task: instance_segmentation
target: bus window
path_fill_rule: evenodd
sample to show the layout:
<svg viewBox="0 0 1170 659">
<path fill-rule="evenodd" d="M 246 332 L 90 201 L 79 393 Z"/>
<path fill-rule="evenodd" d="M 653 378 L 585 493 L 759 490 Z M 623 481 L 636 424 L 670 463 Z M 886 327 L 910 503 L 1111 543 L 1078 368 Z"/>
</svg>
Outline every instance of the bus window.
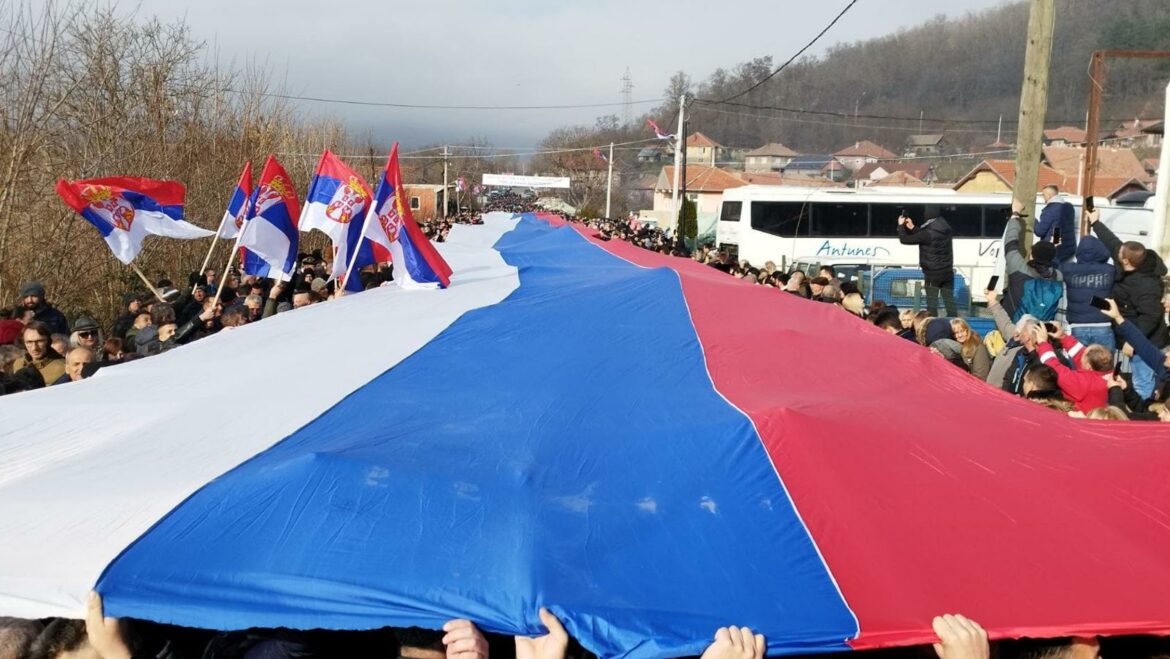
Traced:
<svg viewBox="0 0 1170 659">
<path fill-rule="evenodd" d="M 737 222 L 741 220 L 742 206 L 743 202 L 739 201 L 724 201 L 721 208 L 719 221 L 728 222 Z"/>
<path fill-rule="evenodd" d="M 809 232 L 809 224 L 810 214 L 808 205 L 800 202 L 784 202 L 752 201 L 750 209 L 751 225 L 752 229 L 782 237 L 794 237 L 798 235 L 807 236 Z"/>
<path fill-rule="evenodd" d="M 943 206 L 941 210 L 942 215 L 950 226 L 954 237 L 979 237 L 983 236 L 982 219 L 982 206 L 964 204 Z"/>
<path fill-rule="evenodd" d="M 888 203 L 870 205 L 870 236 L 879 237 L 896 237 L 898 225 L 897 219 L 903 209 L 918 224 L 924 221 L 923 217 L 925 210 L 923 204 L 906 204 Z"/>
<path fill-rule="evenodd" d="M 813 205 L 811 235 L 818 237 L 865 237 L 868 233 L 868 208 L 867 204 L 847 203 L 821 203 Z"/>
<path fill-rule="evenodd" d="M 983 237 L 988 238 L 1002 238 L 1010 213 L 1010 206 L 984 206 L 984 224 Z"/>
</svg>

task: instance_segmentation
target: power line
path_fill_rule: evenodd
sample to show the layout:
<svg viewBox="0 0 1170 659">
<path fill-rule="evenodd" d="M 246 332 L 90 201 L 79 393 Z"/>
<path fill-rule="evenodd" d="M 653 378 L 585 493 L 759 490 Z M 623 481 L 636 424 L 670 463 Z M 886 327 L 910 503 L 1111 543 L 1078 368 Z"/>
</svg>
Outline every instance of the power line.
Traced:
<svg viewBox="0 0 1170 659">
<path fill-rule="evenodd" d="M 508 110 L 546 110 L 598 108 L 624 106 L 626 102 L 609 103 L 542 105 L 494 105 L 449 105 L 400 103 L 317 97 L 274 93 L 243 91 L 224 87 L 223 91 L 243 95 L 250 95 L 291 100 L 350 105 L 407 109 L 462 110 L 485 110 L 489 111 Z M 628 104 L 661 103 L 663 98 L 632 101 Z"/>
<path fill-rule="evenodd" d="M 476 158 L 494 158 L 535 155 L 542 155 L 577 152 L 584 152 L 602 148 L 609 148 L 609 143 L 595 145 L 558 149 L 538 150 L 477 155 Z M 339 158 L 356 160 L 365 159 L 383 159 L 386 155 L 354 154 L 337 154 Z M 306 157 L 317 158 L 321 154 L 315 153 L 285 152 L 279 152 L 273 155 L 285 157 Z M 615 148 L 648 143 L 649 142 L 659 142 L 656 137 L 613 144 Z M 400 155 L 399 159 L 435 159 L 441 156 L 405 155 Z M 464 146 L 455 145 L 448 148 L 470 148 L 475 149 L 500 147 Z M 424 150 L 410 153 L 420 153 L 432 149 L 422 149 Z"/>
<path fill-rule="evenodd" d="M 862 128 L 882 130 L 891 130 L 917 132 L 917 126 L 902 126 L 871 124 L 857 124 L 853 122 L 810 119 L 788 117 L 724 110 L 706 106 L 702 111 L 728 115 L 767 119 L 777 121 L 818 125 L 842 126 L 854 128 Z M 947 133 L 972 133 L 987 134 L 991 131 L 984 129 L 969 129 L 955 128 L 953 123 L 951 126 L 938 127 L 939 131 Z M 959 126 L 967 122 L 959 122 Z"/>
<path fill-rule="evenodd" d="M 771 110 L 795 114 L 835 117 L 852 120 L 856 118 L 882 120 L 916 122 L 921 121 L 933 123 L 974 125 L 979 124 L 997 125 L 1001 119 L 947 119 L 935 117 L 904 116 L 873 114 L 856 114 L 849 112 L 795 108 L 776 105 L 765 105 L 735 102 L 717 101 L 695 98 L 696 102 L 707 105 L 714 105 L 721 104 L 752 109 Z M 1046 118 L 1045 124 L 1078 124 L 1084 119 L 1058 119 Z M 1131 122 L 1133 117 L 1106 119 L 1101 120 L 1108 122 Z M 1004 119 L 1003 124 L 1017 124 L 1019 120 Z"/>
<path fill-rule="evenodd" d="M 748 88 L 736 94 L 726 98 L 716 103 L 724 103 L 743 96 L 757 88 L 778 74 L 802 55 L 830 30 L 857 2 L 857 0 L 850 0 L 843 10 L 809 42 L 785 62 L 767 76 L 757 82 Z"/>
</svg>

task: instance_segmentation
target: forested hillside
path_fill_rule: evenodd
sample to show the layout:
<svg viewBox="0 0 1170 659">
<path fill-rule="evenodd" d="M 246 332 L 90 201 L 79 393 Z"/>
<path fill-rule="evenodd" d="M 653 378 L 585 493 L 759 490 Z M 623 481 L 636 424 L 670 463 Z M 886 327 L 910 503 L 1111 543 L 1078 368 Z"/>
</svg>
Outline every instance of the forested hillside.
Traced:
<svg viewBox="0 0 1170 659">
<path fill-rule="evenodd" d="M 995 140 L 996 119 L 1003 114 L 1005 141 L 1012 141 L 1018 110 L 1028 14 L 1027 2 L 1014 2 L 994 9 L 949 20 L 941 17 L 886 37 L 835 46 L 823 56 L 798 61 L 754 91 L 735 100 L 736 105 L 702 102 L 730 97 L 757 82 L 804 43 L 773 44 L 761 58 L 719 70 L 703 81 L 691 81 L 683 71 L 673 77 L 665 93 L 676 99 L 681 88 L 689 88 L 699 100 L 692 107 L 690 126 L 730 146 L 753 146 L 777 140 L 803 152 L 833 151 L 856 139 L 869 138 L 896 149 L 911 132 L 946 133 L 951 144 L 979 148 Z M 1087 70 L 1091 51 L 1098 48 L 1141 48 L 1170 49 L 1170 5 L 1164 0 L 1126 0 L 1118 3 L 1095 0 L 1058 0 L 1050 83 L 1049 124 L 1083 125 L 1088 91 Z M 1106 99 L 1102 117 L 1109 120 L 1162 114 L 1162 94 L 1170 74 L 1170 61 L 1108 61 Z M 665 122 L 675 115 L 675 103 L 668 103 L 651 114 Z"/>
</svg>

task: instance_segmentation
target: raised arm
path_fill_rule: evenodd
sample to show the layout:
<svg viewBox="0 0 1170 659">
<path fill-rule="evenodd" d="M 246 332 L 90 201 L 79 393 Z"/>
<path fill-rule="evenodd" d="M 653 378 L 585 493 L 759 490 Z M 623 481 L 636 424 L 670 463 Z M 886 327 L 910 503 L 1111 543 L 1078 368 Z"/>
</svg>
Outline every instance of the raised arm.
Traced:
<svg viewBox="0 0 1170 659">
<path fill-rule="evenodd" d="M 1008 220 L 1002 240 L 1007 274 L 1024 271 L 1026 264 L 1026 260 L 1019 250 L 1020 237 L 1023 221 L 1021 217 L 1014 215 Z"/>
</svg>

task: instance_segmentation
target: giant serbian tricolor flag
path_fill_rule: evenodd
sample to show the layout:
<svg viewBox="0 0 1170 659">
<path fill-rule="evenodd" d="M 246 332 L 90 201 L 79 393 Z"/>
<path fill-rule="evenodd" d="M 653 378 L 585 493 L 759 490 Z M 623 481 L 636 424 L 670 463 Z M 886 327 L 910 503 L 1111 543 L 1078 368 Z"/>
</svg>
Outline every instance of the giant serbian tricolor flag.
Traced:
<svg viewBox="0 0 1170 659">
<path fill-rule="evenodd" d="M 183 218 L 185 187 L 177 181 L 159 180 L 136 177 L 106 177 L 74 180 L 58 179 L 55 189 L 64 202 L 98 230 L 116 258 L 128 265 L 139 253 L 145 235 L 150 234 L 181 239 L 191 239 L 209 236 L 214 233 L 187 222 Z"/>
<path fill-rule="evenodd" d="M 771 653 L 786 654 L 932 642 L 931 617 L 958 611 L 982 623 L 994 637 L 1170 632 L 1170 479 L 1170 425 L 1073 419 L 984 384 L 916 344 L 898 339 L 838 309 L 746 283 L 697 263 L 598 238 L 557 219 L 495 213 L 478 226 L 456 225 L 437 250 L 455 269 L 452 288 L 441 294 L 384 287 L 269 319 L 62 387 L 0 397 L 0 615 L 28 618 L 78 614 L 90 587 L 103 594 L 107 614 L 209 629 L 439 627 L 450 618 L 469 618 L 488 631 L 530 635 L 542 633 L 536 608 L 547 606 L 583 645 L 600 656 L 661 657 L 699 654 L 718 626 L 741 624 L 765 634 Z M 302 379 L 305 338 L 335 336 L 341 327 L 351 336 L 379 337 L 315 363 L 313 387 L 272 386 Z M 246 390 L 264 414 L 208 415 L 237 405 Z"/>
<path fill-rule="evenodd" d="M 297 249 L 299 244 L 297 222 L 299 214 L 299 205 L 294 186 L 284 168 L 273 156 L 269 154 L 248 204 L 247 220 L 240 234 L 238 244 L 242 251 L 244 273 L 286 281 L 290 278 L 296 264 Z"/>
<path fill-rule="evenodd" d="M 239 234 L 247 217 L 248 203 L 252 190 L 252 183 L 251 162 L 247 161 L 230 198 L 218 231 L 219 237 L 227 239 L 235 239 Z"/>
<path fill-rule="evenodd" d="M 415 288 L 420 287 L 448 287 L 452 270 L 415 222 L 405 198 L 398 158 L 398 143 L 394 142 L 374 194 L 374 205 L 370 211 L 371 215 L 365 223 L 364 236 L 374 243 L 388 250 L 392 256 L 394 281 L 401 287 Z"/>
<path fill-rule="evenodd" d="M 322 153 L 309 186 L 299 224 L 300 231 L 319 230 L 328 235 L 332 241 L 334 258 L 331 276 L 342 281 L 347 291 L 357 291 L 361 288 L 344 280 L 350 264 L 355 257 L 354 250 L 361 240 L 362 225 L 371 206 L 372 195 L 369 186 L 361 176 L 326 148 Z M 374 254 L 371 246 L 367 244 L 364 256 L 358 253 L 360 263 L 355 264 L 354 273 L 364 265 L 371 264 L 378 260 L 391 261 L 390 251 L 378 246 L 378 255 Z M 353 284 L 361 283 L 359 277 L 351 277 Z"/>
</svg>

